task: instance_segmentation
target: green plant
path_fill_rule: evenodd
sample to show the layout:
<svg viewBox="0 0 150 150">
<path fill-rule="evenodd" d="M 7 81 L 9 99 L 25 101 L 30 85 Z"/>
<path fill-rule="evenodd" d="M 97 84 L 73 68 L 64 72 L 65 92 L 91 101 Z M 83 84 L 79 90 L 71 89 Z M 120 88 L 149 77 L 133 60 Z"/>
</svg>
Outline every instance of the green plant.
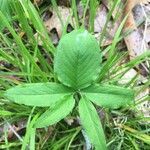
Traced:
<svg viewBox="0 0 150 150">
<path fill-rule="evenodd" d="M 81 123 L 87 134 L 91 142 L 97 150 L 106 150 L 106 143 L 100 119 L 92 102 L 99 106 L 114 109 L 127 105 L 131 103 L 134 97 L 134 92 L 130 89 L 128 89 L 112 85 L 96 84 L 96 79 L 97 79 L 101 69 L 102 58 L 98 44 L 94 37 L 85 30 L 79 29 L 80 30 L 75 30 L 70 33 L 63 36 L 60 41 L 55 54 L 54 59 L 54 71 L 58 77 L 58 79 L 61 83 L 52 82 L 46 83 L 31 83 L 17 86 L 7 90 L 5 93 L 5 95 L 8 99 L 17 103 L 32 106 L 39 106 L 43 107 L 50 106 L 50 108 L 37 119 L 33 124 L 33 128 L 39 128 L 54 124 L 67 116 L 71 112 L 75 105 L 75 102 L 79 104 L 79 112 Z"/>
<path fill-rule="evenodd" d="M 11 1 L 9 0 L 1 0 L 0 3 L 0 11 L 3 12 L 3 13 L 7 18 L 9 22 L 12 20 L 12 16 L 11 7 Z M 4 27 L 3 23 L 1 23 L 0 25 L 0 29 L 1 31 Z"/>
</svg>

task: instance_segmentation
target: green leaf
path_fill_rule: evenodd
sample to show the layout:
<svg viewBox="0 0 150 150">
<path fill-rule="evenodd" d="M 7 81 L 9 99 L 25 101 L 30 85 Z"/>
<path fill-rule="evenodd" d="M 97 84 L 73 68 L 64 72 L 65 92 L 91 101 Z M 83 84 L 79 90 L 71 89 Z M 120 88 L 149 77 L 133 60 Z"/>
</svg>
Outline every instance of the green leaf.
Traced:
<svg viewBox="0 0 150 150">
<path fill-rule="evenodd" d="M 119 107 L 128 105 L 132 103 L 134 99 L 134 91 L 130 89 L 120 87 L 116 86 L 108 85 L 100 85 L 96 84 L 87 88 L 82 91 L 86 96 L 89 99 L 93 102 L 100 106 L 104 107 L 113 108 L 119 108 Z"/>
<path fill-rule="evenodd" d="M 105 137 L 103 131 L 102 125 L 101 124 L 100 119 L 96 111 L 96 110 L 91 102 L 86 99 L 86 97 L 82 97 L 79 103 L 79 111 L 81 123 L 87 134 L 90 139 L 91 143 L 95 146 L 96 150 L 106 150 L 106 144 Z"/>
<path fill-rule="evenodd" d="M 54 61 L 54 70 L 57 75 L 58 75 L 58 79 L 65 85 L 71 87 L 75 89 L 81 89 L 89 86 L 97 77 L 100 70 L 101 55 L 99 46 L 95 38 L 85 30 L 81 29 L 79 30 L 75 30 L 68 34 L 62 37 L 57 48 L 57 50 Z"/>
<path fill-rule="evenodd" d="M 12 17 L 11 3 L 11 0 L 0 0 L 0 11 L 4 14 L 8 21 L 10 21 Z M 0 29 L 1 31 L 4 27 L 3 23 L 1 21 L 0 25 Z"/>
<path fill-rule="evenodd" d="M 31 106 L 40 106 L 44 107 L 45 106 L 49 106 L 54 103 L 55 103 L 60 100 L 66 95 L 67 95 L 73 92 L 72 90 L 60 84 L 54 83 L 29 83 L 31 84 L 26 84 L 17 86 L 7 90 L 5 93 L 5 96 L 10 100 L 20 104 L 23 104 Z"/>
<path fill-rule="evenodd" d="M 62 119 L 66 117 L 72 110 L 75 104 L 75 100 L 74 100 L 72 95 L 70 96 L 65 96 L 63 100 L 58 102 L 59 103 L 55 103 L 53 107 L 48 109 L 48 110 L 39 117 L 39 119 L 37 119 L 37 121 L 34 126 L 36 128 L 40 128 L 54 124 L 58 122 Z"/>
</svg>

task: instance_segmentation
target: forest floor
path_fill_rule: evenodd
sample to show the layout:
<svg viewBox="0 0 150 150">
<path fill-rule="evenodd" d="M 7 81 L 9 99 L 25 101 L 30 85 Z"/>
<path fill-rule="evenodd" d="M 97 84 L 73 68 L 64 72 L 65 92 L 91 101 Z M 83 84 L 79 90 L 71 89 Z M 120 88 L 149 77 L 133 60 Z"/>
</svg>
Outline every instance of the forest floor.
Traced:
<svg viewBox="0 0 150 150">
<path fill-rule="evenodd" d="M 113 110 L 96 107 L 99 114 L 102 119 L 102 123 L 107 143 L 108 150 L 149 150 L 150 144 L 150 54 L 150 5 L 149 0 L 100 0 L 80 0 L 56 0 L 36 0 L 32 1 L 10 0 L 1 0 L 0 5 L 0 95 L 0 149 L 13 150 L 20 150 L 31 149 L 30 144 L 32 137 L 30 126 L 34 117 L 47 109 L 47 108 L 36 107 L 35 109 L 29 106 L 18 104 L 7 100 L 3 95 L 6 90 L 17 85 L 25 83 L 32 83 L 53 81 L 57 78 L 53 71 L 53 60 L 57 45 L 62 36 L 70 32 L 75 29 L 84 28 L 94 35 L 98 42 L 103 57 L 102 64 L 102 70 L 100 76 L 100 83 L 107 83 L 133 89 L 135 92 L 134 104 L 129 106 Z M 68 115 L 65 119 L 54 125 L 45 128 L 37 129 L 35 140 L 35 150 L 80 150 L 85 149 L 91 144 L 87 139 L 82 128 L 79 123 L 79 116 Z"/>
</svg>

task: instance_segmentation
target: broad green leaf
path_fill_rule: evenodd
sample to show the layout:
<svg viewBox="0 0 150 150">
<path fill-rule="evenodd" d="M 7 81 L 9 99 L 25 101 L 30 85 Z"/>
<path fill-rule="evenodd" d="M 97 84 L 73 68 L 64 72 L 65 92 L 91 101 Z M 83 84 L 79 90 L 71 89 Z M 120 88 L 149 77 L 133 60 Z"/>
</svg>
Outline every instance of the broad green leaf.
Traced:
<svg viewBox="0 0 150 150">
<path fill-rule="evenodd" d="M 63 98 L 64 96 L 69 94 L 73 92 L 72 90 L 60 84 L 54 83 L 29 83 L 31 84 L 26 84 L 17 86 L 7 90 L 5 93 L 5 96 L 10 100 L 20 104 L 23 104 L 31 106 L 49 106 L 54 103 L 55 103 Z"/>
<path fill-rule="evenodd" d="M 85 30 L 81 29 L 79 30 L 75 30 L 68 34 L 64 35 L 61 39 L 57 48 L 57 50 L 54 61 L 54 70 L 57 75 L 58 75 L 58 79 L 65 85 L 71 87 L 75 89 L 81 89 L 87 87 L 96 79 L 100 69 L 101 58 L 100 49 L 97 42 L 95 38 Z"/>
<path fill-rule="evenodd" d="M 89 99 L 93 102 L 100 106 L 104 107 L 113 108 L 119 108 L 119 107 L 128 105 L 132 103 L 134 99 L 134 91 L 130 89 L 120 87 L 116 86 L 108 85 L 100 85 L 96 84 L 87 88 L 82 91 L 87 97 Z"/>
<path fill-rule="evenodd" d="M 34 126 L 36 128 L 40 128 L 54 124 L 58 122 L 62 119 L 66 117 L 72 110 L 75 104 L 75 101 L 72 95 L 70 96 L 65 96 L 63 100 L 58 102 L 59 103 L 56 103 L 44 113 L 38 118 L 40 119 L 37 119 L 37 121 Z"/>
<path fill-rule="evenodd" d="M 92 144 L 95 146 L 96 150 L 106 150 L 106 144 L 105 137 L 103 131 L 103 129 L 101 124 L 100 119 L 96 111 L 96 110 L 91 102 L 86 99 L 86 97 L 82 97 L 79 103 L 79 111 L 81 123 L 87 134 Z"/>
</svg>

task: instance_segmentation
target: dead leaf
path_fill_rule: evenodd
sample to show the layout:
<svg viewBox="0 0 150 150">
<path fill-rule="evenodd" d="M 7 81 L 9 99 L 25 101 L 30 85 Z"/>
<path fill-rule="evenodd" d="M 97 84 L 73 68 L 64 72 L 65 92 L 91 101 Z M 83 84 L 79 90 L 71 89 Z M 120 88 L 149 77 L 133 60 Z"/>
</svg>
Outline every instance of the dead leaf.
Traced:
<svg viewBox="0 0 150 150">
<path fill-rule="evenodd" d="M 107 18 L 108 11 L 106 7 L 102 4 L 98 7 L 94 23 L 94 30 L 96 39 L 98 39 L 98 41 L 100 37 L 105 25 Z M 108 34 L 103 35 L 106 37 L 104 37 L 102 42 L 101 45 L 102 46 L 106 46 L 112 43 L 113 38 L 116 32 L 119 25 L 119 21 L 118 20 L 113 23 L 114 22 L 110 20 L 107 25 L 106 33 Z"/>
<path fill-rule="evenodd" d="M 134 18 L 134 14 L 132 13 L 137 12 L 141 14 L 142 14 L 142 10 L 140 9 L 143 9 L 141 5 L 141 7 L 136 7 L 135 10 L 137 9 L 139 10 L 132 12 L 134 11 L 132 11 L 135 6 L 140 3 L 145 3 L 146 1 L 147 0 L 142 1 L 138 0 L 128 0 L 127 3 L 127 5 L 125 7 L 125 12 L 124 16 L 128 14 L 129 12 L 129 14 L 124 27 L 124 32 L 130 32 L 128 31 L 132 32 L 128 34 L 124 39 L 127 46 L 129 52 L 130 58 L 131 59 L 135 58 L 137 56 L 141 55 L 148 47 L 148 43 L 145 42 L 145 29 L 142 29 L 142 30 L 137 27 L 136 22 L 135 22 L 137 18 Z M 143 19 L 145 19 L 144 15 L 143 14 Z"/>
<path fill-rule="evenodd" d="M 119 1 L 121 2 L 117 5 L 115 7 L 112 13 L 112 17 L 115 18 L 116 14 L 122 14 L 123 10 L 122 6 L 123 7 L 125 3 L 125 0 L 121 0 L 123 1 Z M 114 0 L 102 0 L 102 3 L 106 6 L 108 10 L 112 10 L 111 9 L 114 3 Z"/>
<path fill-rule="evenodd" d="M 36 5 L 40 5 L 43 1 L 44 0 L 34 0 L 33 4 L 34 3 Z"/>
<path fill-rule="evenodd" d="M 138 110 L 142 113 L 144 117 L 150 117 L 150 101 L 146 100 L 148 101 L 144 101 L 139 103 L 138 101 L 141 101 L 142 98 L 145 97 L 143 98 L 147 97 L 147 99 L 150 92 L 150 89 L 146 88 L 148 89 L 146 89 L 138 94 L 135 100 L 137 104 L 138 102 L 139 104 L 137 106 Z M 138 111 L 137 115 L 140 115 Z"/>
<path fill-rule="evenodd" d="M 140 3 L 145 4 L 149 4 L 150 2 L 150 0 L 139 0 Z"/>
<path fill-rule="evenodd" d="M 53 43 L 53 44 L 57 44 L 61 36 L 62 36 L 63 28 L 62 24 L 56 12 L 51 8 L 50 9 L 50 10 L 44 13 L 47 13 L 43 15 L 44 24 L 50 35 L 52 39 Z M 61 20 L 63 21 L 63 25 L 68 27 L 69 24 L 72 28 L 74 25 L 74 19 L 75 18 L 71 17 L 71 9 L 63 6 L 58 6 L 58 11 L 60 12 L 61 16 Z M 42 45 L 42 42 L 39 38 L 38 44 L 41 45 Z M 38 33 L 36 33 L 35 36 L 36 40 L 38 36 Z"/>
<path fill-rule="evenodd" d="M 137 29 L 134 18 L 132 13 L 132 9 L 139 3 L 139 0 L 127 0 L 124 11 L 124 18 L 127 14 L 128 16 L 128 17 L 125 23 L 124 28 L 125 31 L 129 30 L 133 30 Z"/>
<path fill-rule="evenodd" d="M 53 29 L 56 29 L 57 32 L 59 37 L 60 38 L 62 34 L 62 27 L 60 19 L 58 17 L 57 13 L 53 10 L 52 9 L 52 14 L 51 18 L 50 18 L 44 22 L 44 23 L 46 27 L 49 32 Z M 71 11 L 71 9 L 66 7 L 60 6 L 62 7 L 58 7 L 58 11 L 59 11 L 62 17 L 63 18 L 61 18 L 64 24 L 68 22 L 68 25 L 69 23 L 72 27 L 73 25 L 73 20 L 71 20 L 71 15 L 70 17 Z M 69 18 L 69 22 L 68 20 Z"/>
<path fill-rule="evenodd" d="M 106 22 L 107 18 L 107 12 L 108 14 L 106 7 L 104 5 L 100 5 L 98 9 L 97 10 L 97 11 L 94 23 L 94 32 L 97 33 L 102 32 L 102 30 Z"/>
<path fill-rule="evenodd" d="M 149 2 L 150 0 L 127 0 L 127 2 L 125 6 L 124 12 L 124 16 L 128 15 L 128 17 L 125 23 L 124 28 L 125 31 L 128 30 L 132 31 L 130 30 L 136 30 L 137 28 L 134 18 L 132 11 L 133 9 L 136 5 L 142 3 L 140 4 L 145 4 Z"/>
<path fill-rule="evenodd" d="M 140 34 L 138 29 L 135 30 L 124 38 L 126 44 L 129 51 L 130 58 L 132 59 L 136 57 L 137 56 L 141 55 L 143 53 L 142 48 L 142 43 L 141 45 L 143 38 L 141 34 Z"/>
<path fill-rule="evenodd" d="M 135 69 L 131 69 L 125 73 L 119 80 L 118 83 L 121 84 L 125 85 L 128 84 L 136 75 L 136 83 L 132 83 L 131 86 L 134 84 L 138 85 L 142 83 L 143 84 L 148 81 L 147 80 L 144 76 L 142 76 L 139 71 L 138 73 Z M 121 70 L 116 74 L 121 74 L 127 69 L 125 68 Z"/>
<path fill-rule="evenodd" d="M 82 2 L 81 0 L 77 6 L 77 9 L 79 18 L 80 20 L 83 16 L 84 12 L 84 7 L 82 3 Z"/>
<path fill-rule="evenodd" d="M 128 83 L 138 74 L 136 70 L 135 69 L 131 69 L 125 73 L 118 82 L 120 84 L 127 84 Z"/>
<path fill-rule="evenodd" d="M 14 124 L 11 125 L 11 124 L 7 122 L 7 123 L 0 128 L 0 135 L 2 135 L 0 138 L 0 142 L 3 141 L 4 141 L 5 136 L 4 135 L 4 131 L 6 131 L 7 129 L 8 140 L 14 139 L 16 136 L 17 133 L 20 137 L 19 132 L 24 129 L 25 129 L 26 125 L 26 121 L 25 120 L 21 120 L 19 121 L 18 121 L 16 125 Z"/>
<path fill-rule="evenodd" d="M 150 27 L 148 27 L 146 31 L 145 39 L 146 43 L 148 43 L 150 49 Z"/>
</svg>

